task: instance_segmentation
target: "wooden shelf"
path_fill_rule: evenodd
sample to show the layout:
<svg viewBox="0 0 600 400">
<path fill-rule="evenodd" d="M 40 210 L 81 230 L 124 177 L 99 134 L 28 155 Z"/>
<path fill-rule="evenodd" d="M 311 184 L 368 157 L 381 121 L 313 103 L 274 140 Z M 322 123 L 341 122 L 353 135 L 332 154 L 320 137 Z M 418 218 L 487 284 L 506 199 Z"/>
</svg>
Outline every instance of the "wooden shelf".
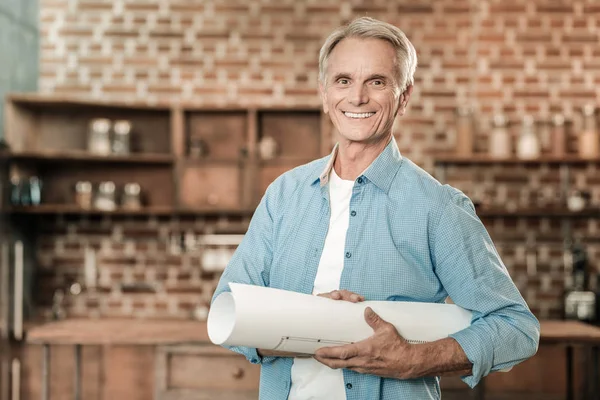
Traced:
<svg viewBox="0 0 600 400">
<path fill-rule="evenodd" d="M 135 210 L 117 209 L 113 211 L 107 211 L 95 209 L 84 209 L 76 205 L 70 204 L 61 205 L 59 204 L 43 204 L 36 206 L 27 206 L 11 207 L 6 209 L 5 212 L 16 215 L 21 214 L 31 214 L 35 215 L 50 214 L 90 215 L 108 215 L 125 216 L 129 215 L 133 216 L 138 215 L 168 215 L 173 214 L 173 209 L 170 207 L 145 207 L 139 210 Z"/>
<path fill-rule="evenodd" d="M 512 211 L 502 208 L 485 208 L 477 207 L 477 215 L 480 217 L 492 218 L 493 217 L 508 218 L 512 217 L 555 218 L 559 218 L 566 217 L 570 218 L 575 217 L 583 218 L 588 217 L 600 217 L 600 209 L 591 208 L 576 212 L 571 211 L 565 208 L 550 208 L 546 209 L 538 208 L 523 208 Z"/>
<path fill-rule="evenodd" d="M 43 199 L 49 204 L 41 207 L 9 209 L 8 214 L 139 215 L 235 215 L 252 214 L 247 209 L 258 203 L 268 185 L 280 175 L 293 168 L 322 157 L 333 128 L 317 103 L 294 106 L 244 106 L 237 104 L 199 104 L 195 102 L 148 102 L 143 100 L 103 99 L 34 93 L 17 93 L 6 96 L 4 127 L 5 138 L 10 150 L 0 150 L 0 164 L 10 164 L 12 173 L 21 177 L 38 176 L 43 183 Z M 80 181 L 99 182 L 112 180 L 118 188 L 132 181 L 140 184 L 144 203 L 165 206 L 159 210 L 152 208 L 132 212 L 119 210 L 111 212 L 81 210 L 76 207 L 60 205 L 72 202 L 73 185 Z M 130 121 L 132 128 L 130 144 L 132 153 L 126 156 L 105 156 L 88 153 L 87 146 L 90 122 L 97 118 Z M 278 158 L 261 162 L 258 156 L 261 140 L 267 136 L 276 140 Z M 199 158 L 188 157 L 198 140 L 202 143 L 205 157 Z"/>
<path fill-rule="evenodd" d="M 145 101 L 135 100 L 126 101 L 113 99 L 108 100 L 85 98 L 79 98 L 71 96 L 64 96 L 53 94 L 43 94 L 35 93 L 12 93 L 7 96 L 7 100 L 17 104 L 39 108 L 47 108 L 58 107 L 62 108 L 69 107 L 92 107 L 125 109 L 150 110 L 168 110 L 172 107 L 170 103 L 166 102 L 157 102 L 153 103 Z"/>
<path fill-rule="evenodd" d="M 187 165 L 229 165 L 238 166 L 248 161 L 246 158 L 214 158 L 210 157 L 202 158 L 195 158 L 187 157 L 182 159 L 183 163 Z"/>
<path fill-rule="evenodd" d="M 264 166 L 275 165 L 279 166 L 284 165 L 292 165 L 297 166 L 309 163 L 320 158 L 320 156 L 315 156 L 314 158 L 306 157 L 276 157 L 272 159 L 267 160 L 259 159 L 259 165 Z"/>
<path fill-rule="evenodd" d="M 83 209 L 75 205 L 45 204 L 37 206 L 33 206 L 11 207 L 3 210 L 4 213 L 16 215 L 50 215 L 54 214 L 61 215 L 96 215 L 119 216 L 172 216 L 185 215 L 190 216 L 197 215 L 201 216 L 206 215 L 232 215 L 251 216 L 255 210 L 249 209 L 202 208 L 183 208 L 161 207 L 145 207 L 139 210 L 117 209 L 113 211 L 109 211 L 94 209 Z"/>
<path fill-rule="evenodd" d="M 460 156 L 449 154 L 439 154 L 434 156 L 434 162 L 437 164 L 475 165 L 488 164 L 490 165 L 495 164 L 505 165 L 526 164 L 530 165 L 549 164 L 581 164 L 600 163 L 600 158 L 596 159 L 583 159 L 575 155 L 570 155 L 558 158 L 557 157 L 545 156 L 535 159 L 519 159 L 514 157 L 510 158 L 493 158 L 486 154 L 475 154 L 471 156 Z"/>
<path fill-rule="evenodd" d="M 50 322 L 30 328 L 26 340 L 30 343 L 53 344 L 71 345 L 75 344 L 90 345 L 153 345 L 198 342 L 208 342 L 206 323 L 198 321 L 172 320 L 114 319 L 68 319 L 62 321 Z"/>
<path fill-rule="evenodd" d="M 108 155 L 106 156 L 94 154 L 86 151 L 60 151 L 28 152 L 0 152 L 0 159 L 45 162 L 62 162 L 67 163 L 78 162 L 101 163 L 159 165 L 170 165 L 174 162 L 174 158 L 171 154 L 149 153 L 133 153 L 129 155 Z"/>
</svg>

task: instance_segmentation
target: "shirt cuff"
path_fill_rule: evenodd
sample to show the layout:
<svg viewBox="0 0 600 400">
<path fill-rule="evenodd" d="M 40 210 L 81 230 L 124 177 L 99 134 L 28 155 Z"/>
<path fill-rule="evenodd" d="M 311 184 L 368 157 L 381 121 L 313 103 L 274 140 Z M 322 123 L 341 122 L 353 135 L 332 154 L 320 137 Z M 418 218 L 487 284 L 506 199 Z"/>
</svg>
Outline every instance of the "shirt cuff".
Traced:
<svg viewBox="0 0 600 400">
<path fill-rule="evenodd" d="M 475 387 L 484 376 L 488 375 L 492 368 L 493 364 L 493 343 L 487 332 L 483 332 L 483 329 L 479 329 L 475 324 L 449 336 L 457 341 L 465 353 L 467 357 L 472 364 L 472 374 L 460 378 L 471 388 Z"/>
<path fill-rule="evenodd" d="M 242 347 L 235 347 L 230 349 L 242 353 L 247 359 L 250 363 L 255 364 L 265 364 L 270 363 L 277 358 L 273 356 L 267 356 L 263 357 L 259 355 L 256 348 Z"/>
</svg>

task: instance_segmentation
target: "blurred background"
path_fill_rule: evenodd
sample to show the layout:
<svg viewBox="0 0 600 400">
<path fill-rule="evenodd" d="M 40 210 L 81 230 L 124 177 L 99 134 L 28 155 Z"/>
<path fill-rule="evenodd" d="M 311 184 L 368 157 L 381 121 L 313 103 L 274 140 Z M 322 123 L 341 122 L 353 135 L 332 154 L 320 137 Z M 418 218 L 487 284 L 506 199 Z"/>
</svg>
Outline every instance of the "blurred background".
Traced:
<svg viewBox="0 0 600 400">
<path fill-rule="evenodd" d="M 537 318 L 551 323 L 537 355 L 508 373 L 491 375 L 477 392 L 469 390 L 459 379 L 443 379 L 442 388 L 448 398 L 588 399 L 597 383 L 600 309 L 600 137 L 597 114 L 600 91 L 600 4 L 592 0 L 285 1 L 181 0 L 0 0 L 0 166 L 0 240 L 0 400 L 35 399 L 257 399 L 258 370 L 243 359 L 208 344 L 204 324 L 216 282 L 246 230 L 254 209 L 269 183 L 287 170 L 330 153 L 335 140 L 334 128 L 321 110 L 317 92 L 318 50 L 332 29 L 359 16 L 371 16 L 399 26 L 413 42 L 419 58 L 414 92 L 406 115 L 395 123 L 394 133 L 402 153 L 439 179 L 464 191 L 472 199 L 514 281 Z"/>
</svg>

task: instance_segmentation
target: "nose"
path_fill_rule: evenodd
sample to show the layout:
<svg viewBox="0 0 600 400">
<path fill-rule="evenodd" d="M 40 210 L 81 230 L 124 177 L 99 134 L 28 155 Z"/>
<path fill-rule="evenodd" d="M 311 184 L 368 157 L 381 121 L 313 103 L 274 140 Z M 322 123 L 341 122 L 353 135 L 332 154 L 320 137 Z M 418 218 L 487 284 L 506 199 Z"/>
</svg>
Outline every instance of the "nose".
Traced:
<svg viewBox="0 0 600 400">
<path fill-rule="evenodd" d="M 348 98 L 349 103 L 355 106 L 359 106 L 363 104 L 366 104 L 369 100 L 367 89 L 364 85 L 354 85 L 350 90 Z"/>
</svg>

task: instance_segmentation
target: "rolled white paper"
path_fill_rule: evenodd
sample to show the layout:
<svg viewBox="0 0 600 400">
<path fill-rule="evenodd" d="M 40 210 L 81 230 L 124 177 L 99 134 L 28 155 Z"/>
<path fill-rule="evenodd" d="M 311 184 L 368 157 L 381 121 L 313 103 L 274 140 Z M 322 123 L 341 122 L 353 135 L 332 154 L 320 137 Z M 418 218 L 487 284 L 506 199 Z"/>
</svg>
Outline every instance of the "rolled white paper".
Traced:
<svg viewBox="0 0 600 400">
<path fill-rule="evenodd" d="M 393 324 L 401 336 L 411 342 L 416 343 L 433 341 L 444 338 L 469 326 L 472 318 L 472 313 L 454 304 L 380 301 L 368 301 L 357 303 L 338 301 L 322 297 L 277 289 L 234 283 L 230 283 L 231 292 L 224 292 L 215 299 L 208 315 L 208 330 L 209 338 L 214 344 L 232 346 L 243 346 L 255 348 L 313 354 L 318 348 L 352 343 L 366 339 L 373 334 L 373 329 L 365 322 L 364 309 L 369 306 L 383 319 Z"/>
</svg>

